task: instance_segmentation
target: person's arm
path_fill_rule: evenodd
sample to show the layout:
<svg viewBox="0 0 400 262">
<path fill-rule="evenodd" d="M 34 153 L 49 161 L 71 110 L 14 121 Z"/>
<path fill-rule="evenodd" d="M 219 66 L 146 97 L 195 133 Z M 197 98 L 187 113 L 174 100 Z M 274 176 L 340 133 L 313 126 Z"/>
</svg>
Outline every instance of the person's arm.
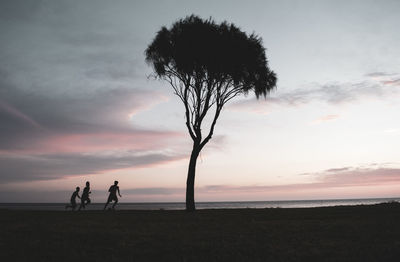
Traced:
<svg viewBox="0 0 400 262">
<path fill-rule="evenodd" d="M 77 193 L 77 196 L 80 200 L 81 198 L 81 196 L 80 198 L 79 193 Z"/>
<path fill-rule="evenodd" d="M 117 191 L 119 196 L 122 197 L 120 193 L 119 187 L 118 186 Z"/>
</svg>

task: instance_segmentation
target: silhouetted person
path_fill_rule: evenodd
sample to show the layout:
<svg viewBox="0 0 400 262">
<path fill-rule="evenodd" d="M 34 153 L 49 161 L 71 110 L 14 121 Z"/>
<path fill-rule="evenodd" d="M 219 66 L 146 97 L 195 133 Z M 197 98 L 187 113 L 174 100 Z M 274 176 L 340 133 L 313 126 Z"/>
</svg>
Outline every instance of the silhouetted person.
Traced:
<svg viewBox="0 0 400 262">
<path fill-rule="evenodd" d="M 66 205 L 65 209 L 70 208 L 72 208 L 73 212 L 74 211 L 77 205 L 76 202 L 76 197 L 81 198 L 79 195 L 80 188 L 78 187 L 76 187 L 76 189 L 71 196 L 70 203 L 70 205 Z"/>
<path fill-rule="evenodd" d="M 105 210 L 107 206 L 110 202 L 114 201 L 112 208 L 113 210 L 115 207 L 115 206 L 118 202 L 117 192 L 120 197 L 122 197 L 120 193 L 119 187 L 117 186 L 118 182 L 119 181 L 114 181 L 114 185 L 112 185 L 109 189 L 110 194 L 109 195 L 108 199 L 104 207 L 104 211 Z"/>
<path fill-rule="evenodd" d="M 86 209 L 85 208 L 86 205 L 91 203 L 91 201 L 89 197 L 89 194 L 91 194 L 90 188 L 90 184 L 88 180 L 86 183 L 86 186 L 83 191 L 81 197 L 81 203 L 79 208 L 78 211 L 82 208 Z"/>
</svg>

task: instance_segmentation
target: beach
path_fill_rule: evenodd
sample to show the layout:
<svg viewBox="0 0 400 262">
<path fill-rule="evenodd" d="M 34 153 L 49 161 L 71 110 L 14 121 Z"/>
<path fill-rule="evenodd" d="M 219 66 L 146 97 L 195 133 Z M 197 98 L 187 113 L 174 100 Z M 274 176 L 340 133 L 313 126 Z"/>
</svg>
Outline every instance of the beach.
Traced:
<svg viewBox="0 0 400 262">
<path fill-rule="evenodd" d="M 0 234 L 0 261 L 313 261 L 396 261 L 400 255 L 400 203 L 386 203 L 385 204 L 310 208 L 225 209 L 201 210 L 191 213 L 180 210 L 126 211 L 93 211 L 73 212 L 62 211 L 0 210 L 1 229 Z"/>
</svg>

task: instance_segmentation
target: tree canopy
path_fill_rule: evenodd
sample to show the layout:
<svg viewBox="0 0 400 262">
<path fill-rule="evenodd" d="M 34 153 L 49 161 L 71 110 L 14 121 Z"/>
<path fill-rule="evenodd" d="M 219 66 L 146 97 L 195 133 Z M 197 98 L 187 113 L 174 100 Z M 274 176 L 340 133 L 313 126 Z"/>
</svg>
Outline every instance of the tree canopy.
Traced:
<svg viewBox="0 0 400 262">
<path fill-rule="evenodd" d="M 254 34 L 248 35 L 233 24 L 223 22 L 217 25 L 212 19 L 204 20 L 195 15 L 191 15 L 174 23 L 170 29 L 163 27 L 157 34 L 154 40 L 148 47 L 146 51 L 146 61 L 153 65 L 156 74 L 160 77 L 168 77 L 172 75 L 179 77 L 192 76 L 196 79 L 212 81 L 211 85 L 217 82 L 224 82 L 226 86 L 242 92 L 254 91 L 256 96 L 265 95 L 276 85 L 276 75 L 269 68 L 261 38 Z"/>
</svg>

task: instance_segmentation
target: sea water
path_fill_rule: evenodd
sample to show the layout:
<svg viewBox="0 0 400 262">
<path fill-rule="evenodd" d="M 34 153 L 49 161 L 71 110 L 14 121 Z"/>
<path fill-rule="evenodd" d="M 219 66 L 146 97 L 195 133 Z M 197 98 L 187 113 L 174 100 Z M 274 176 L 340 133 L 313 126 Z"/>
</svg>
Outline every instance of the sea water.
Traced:
<svg viewBox="0 0 400 262">
<path fill-rule="evenodd" d="M 225 209 L 256 208 L 302 208 L 321 207 L 334 206 L 357 205 L 369 205 L 395 201 L 399 202 L 400 198 L 376 198 L 372 199 L 341 199 L 319 200 L 296 200 L 274 201 L 248 201 L 226 202 L 196 202 L 196 209 Z M 181 202 L 177 203 L 159 202 L 161 203 L 118 203 L 116 207 L 117 210 L 185 210 L 185 203 Z M 27 210 L 37 210 L 60 211 L 65 210 L 66 203 L 0 203 L 0 209 Z M 102 210 L 105 204 L 101 203 L 93 203 L 86 206 L 86 210 Z"/>
</svg>

